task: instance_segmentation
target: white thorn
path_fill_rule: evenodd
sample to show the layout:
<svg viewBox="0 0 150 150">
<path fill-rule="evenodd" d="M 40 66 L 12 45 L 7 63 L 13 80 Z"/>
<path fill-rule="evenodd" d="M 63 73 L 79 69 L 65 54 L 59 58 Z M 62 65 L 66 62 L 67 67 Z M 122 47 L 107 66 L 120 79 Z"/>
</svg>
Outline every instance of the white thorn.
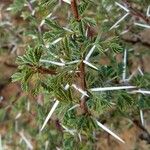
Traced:
<svg viewBox="0 0 150 150">
<path fill-rule="evenodd" d="M 109 30 L 112 30 L 114 28 L 122 21 L 130 14 L 128 13 L 127 13 L 117 21 Z"/>
<path fill-rule="evenodd" d="M 120 86 L 118 87 L 105 87 L 95 88 L 89 89 L 93 92 L 103 91 L 107 91 L 120 90 L 133 89 L 137 88 L 135 87 L 137 86 Z"/>
<path fill-rule="evenodd" d="M 30 142 L 25 136 L 23 132 L 19 132 L 19 134 L 21 137 L 25 142 L 26 143 L 28 148 L 32 150 L 33 148 L 32 144 Z"/>
<path fill-rule="evenodd" d="M 124 82 L 126 78 L 126 74 L 127 62 L 127 49 L 125 49 L 124 52 L 123 66 L 123 72 L 122 79 Z"/>
<path fill-rule="evenodd" d="M 150 17 L 150 6 L 148 6 L 146 14 L 147 17 Z"/>
<path fill-rule="evenodd" d="M 65 2 L 69 4 L 71 4 L 71 0 L 62 0 Z"/>
<path fill-rule="evenodd" d="M 52 15 L 52 13 L 50 13 L 45 17 L 46 18 L 42 20 L 40 24 L 40 28 L 41 27 L 45 24 L 45 19 L 47 19 L 51 17 Z"/>
<path fill-rule="evenodd" d="M 52 45 L 54 45 L 63 39 L 61 38 L 59 38 L 57 39 L 50 44 Z"/>
<path fill-rule="evenodd" d="M 57 62 L 46 60 L 41 59 L 40 62 L 53 64 L 59 66 L 65 66 L 65 63 Z"/>
<path fill-rule="evenodd" d="M 0 96 L 0 104 L 2 102 L 4 98 L 2 97 L 4 96 Z"/>
<path fill-rule="evenodd" d="M 15 120 L 15 132 L 18 132 L 18 122 L 19 121 Z"/>
<path fill-rule="evenodd" d="M 43 124 L 41 129 L 39 130 L 42 131 L 43 130 L 50 118 L 57 107 L 59 103 L 59 101 L 57 99 L 54 104 L 46 118 Z"/>
<path fill-rule="evenodd" d="M 82 138 L 80 133 L 78 133 L 78 135 L 80 142 L 82 142 Z"/>
<path fill-rule="evenodd" d="M 71 33 L 73 33 L 73 31 L 65 27 L 63 27 L 63 29 Z"/>
<path fill-rule="evenodd" d="M 144 126 L 144 119 L 143 110 L 141 108 L 140 113 L 140 117 L 142 125 Z M 144 74 L 139 65 L 138 70 L 143 77 L 144 75 Z"/>
<path fill-rule="evenodd" d="M 64 130 L 74 136 L 74 134 L 75 130 L 71 130 L 66 127 L 65 126 L 61 124 L 61 127 L 62 125 L 63 129 L 66 129 Z"/>
<path fill-rule="evenodd" d="M 70 86 L 69 84 L 65 84 L 67 85 L 63 88 L 66 90 L 68 90 Z"/>
<path fill-rule="evenodd" d="M 137 71 L 138 70 L 134 71 L 127 79 L 124 80 L 128 82 L 136 75 Z"/>
<path fill-rule="evenodd" d="M 88 37 L 88 28 L 87 28 L 85 33 L 85 37 Z"/>
<path fill-rule="evenodd" d="M 89 97 L 86 91 L 85 91 L 78 87 L 74 84 L 72 84 L 72 88 L 73 87 L 82 94 L 88 97 Z"/>
<path fill-rule="evenodd" d="M 85 60 L 82 62 L 84 63 L 90 67 L 96 70 L 97 70 L 99 69 L 87 61 Z"/>
<path fill-rule="evenodd" d="M 86 57 L 85 56 L 85 61 L 89 61 L 88 60 L 92 54 L 95 48 L 96 48 L 95 44 L 90 50 Z"/>
<path fill-rule="evenodd" d="M 13 9 L 13 7 L 9 7 L 5 10 L 8 11 L 14 10 Z"/>
<path fill-rule="evenodd" d="M 138 23 L 135 22 L 134 25 L 146 28 L 150 28 L 150 25 Z"/>
<path fill-rule="evenodd" d="M 129 9 L 117 2 L 115 2 L 115 4 L 127 12 L 129 12 Z"/>
<path fill-rule="evenodd" d="M 20 118 L 22 114 L 20 111 L 15 118 L 16 120 Z"/>
<path fill-rule="evenodd" d="M 144 74 L 140 67 L 138 67 L 138 70 L 143 77 L 144 75 Z"/>
<path fill-rule="evenodd" d="M 110 5 L 106 7 L 107 11 L 110 12 L 112 8 L 112 5 Z"/>
<path fill-rule="evenodd" d="M 77 104 L 73 106 L 69 109 L 67 110 L 70 111 L 78 107 L 81 107 L 79 106 L 81 105 Z"/>
<path fill-rule="evenodd" d="M 60 57 L 60 61 L 65 64 L 65 61 L 61 58 Z"/>
<path fill-rule="evenodd" d="M 119 34 L 122 35 L 126 33 L 130 31 L 128 29 L 123 31 Z"/>
<path fill-rule="evenodd" d="M 0 150 L 3 150 L 2 142 L 1 133 L 0 136 Z"/>
<path fill-rule="evenodd" d="M 48 150 L 49 141 L 47 140 L 45 143 L 45 150 Z"/>
<path fill-rule="evenodd" d="M 27 111 L 30 111 L 30 101 L 28 99 L 27 106 Z"/>
<path fill-rule="evenodd" d="M 85 96 L 86 95 L 82 95 L 80 99 L 83 100 Z"/>
<path fill-rule="evenodd" d="M 128 93 L 134 94 L 139 93 L 140 93 L 144 95 L 150 95 L 150 91 L 139 89 L 140 90 L 135 90 Z"/>
<path fill-rule="evenodd" d="M 45 24 L 45 19 L 43 19 L 40 24 L 40 28 L 41 27 Z"/>
<path fill-rule="evenodd" d="M 59 57 L 55 54 L 51 52 L 48 52 L 49 54 L 53 56 L 53 57 L 58 59 Z M 44 47 L 49 48 L 49 45 L 48 44 Z"/>
<path fill-rule="evenodd" d="M 110 130 L 105 126 L 98 121 L 96 120 L 98 126 L 100 127 L 114 137 L 118 140 L 123 143 L 125 143 L 125 141 L 124 141 L 118 136 L 113 132 Z"/>
<path fill-rule="evenodd" d="M 33 10 L 31 14 L 33 17 L 35 14 L 35 10 Z"/>
<path fill-rule="evenodd" d="M 144 126 L 144 119 L 143 110 L 140 110 L 140 116 L 142 125 Z"/>
<path fill-rule="evenodd" d="M 31 0 L 30 2 L 31 4 L 35 2 L 37 0 Z"/>
</svg>

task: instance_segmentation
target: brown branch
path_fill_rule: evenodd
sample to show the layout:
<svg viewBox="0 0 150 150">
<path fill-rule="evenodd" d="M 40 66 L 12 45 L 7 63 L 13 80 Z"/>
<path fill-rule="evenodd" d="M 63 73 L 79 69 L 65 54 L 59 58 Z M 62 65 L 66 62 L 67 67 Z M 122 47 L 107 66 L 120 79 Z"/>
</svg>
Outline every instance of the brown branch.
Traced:
<svg viewBox="0 0 150 150">
<path fill-rule="evenodd" d="M 85 91 L 87 90 L 87 87 L 85 79 L 85 64 L 83 62 L 82 60 L 79 66 L 78 80 L 80 85 L 80 88 Z M 76 0 L 72 0 L 71 3 L 71 9 L 74 16 L 77 21 L 81 21 L 78 11 Z M 84 113 L 85 114 L 89 114 L 89 113 L 86 103 L 88 97 L 84 96 L 81 100 L 80 102 L 80 106 Z M 81 59 L 84 60 L 84 57 Z"/>
<path fill-rule="evenodd" d="M 85 64 L 82 62 L 84 61 L 82 61 L 79 66 L 79 71 L 80 71 L 78 75 L 79 75 L 79 78 L 80 88 L 85 91 L 87 90 L 87 87 L 85 77 Z M 88 98 L 89 97 L 85 96 L 81 99 L 80 104 L 80 106 L 82 110 L 83 110 L 85 114 L 89 114 L 88 108 L 87 107 L 86 102 Z"/>
<path fill-rule="evenodd" d="M 30 64 L 27 65 L 37 72 L 43 74 L 56 75 L 57 73 L 55 69 L 51 69 L 45 68 L 41 66 L 36 67 L 38 66 L 34 66 Z"/>
<path fill-rule="evenodd" d="M 71 0 L 71 9 L 74 16 L 77 21 L 80 21 L 81 20 L 79 15 L 77 7 L 77 3 L 76 0 Z"/>
<path fill-rule="evenodd" d="M 44 74 L 56 75 L 57 73 L 55 69 L 48 69 L 41 66 L 37 68 L 39 73 Z"/>
<path fill-rule="evenodd" d="M 140 135 L 140 139 L 143 140 L 147 141 L 148 144 L 150 144 L 150 134 L 146 128 L 140 124 L 138 120 L 133 120 L 133 123 L 140 129 L 145 133 Z"/>
<path fill-rule="evenodd" d="M 133 9 L 135 8 L 130 8 L 131 12 L 132 15 L 142 19 L 143 20 L 147 23 L 149 24 L 150 22 L 149 18 L 148 18 L 143 14 L 137 10 Z"/>
<path fill-rule="evenodd" d="M 4 61 L 4 65 L 11 68 L 17 68 L 18 66 L 18 65 L 10 63 L 6 61 L 5 63 Z"/>
<path fill-rule="evenodd" d="M 27 65 L 32 68 L 38 72 L 42 74 L 45 74 L 56 75 L 57 73 L 55 69 L 51 69 L 45 68 L 41 66 L 37 67 L 30 64 Z M 18 66 L 17 64 L 13 64 L 9 63 L 7 62 L 8 61 L 4 62 L 4 65 L 8 67 L 15 68 L 19 67 Z"/>
<path fill-rule="evenodd" d="M 127 0 L 123 0 L 123 2 L 127 5 L 129 10 L 130 10 L 130 14 L 139 18 L 140 19 L 141 19 L 147 23 L 150 24 L 150 19 L 138 10 L 135 8 L 133 8 L 133 7 L 129 1 Z"/>
</svg>

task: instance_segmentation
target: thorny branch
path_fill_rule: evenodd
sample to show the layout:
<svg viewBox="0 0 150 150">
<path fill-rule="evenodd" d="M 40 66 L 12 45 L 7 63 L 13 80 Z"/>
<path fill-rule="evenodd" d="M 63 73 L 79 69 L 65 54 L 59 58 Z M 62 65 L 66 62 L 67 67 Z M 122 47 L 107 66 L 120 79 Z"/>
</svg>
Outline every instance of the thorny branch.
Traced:
<svg viewBox="0 0 150 150">
<path fill-rule="evenodd" d="M 79 66 L 79 71 L 80 71 L 78 75 L 79 79 L 80 86 L 82 90 L 86 91 L 87 89 L 87 87 L 85 77 L 85 64 L 82 62 L 84 61 L 82 61 Z M 71 3 L 71 9 L 74 16 L 77 21 L 80 21 L 80 17 L 78 11 L 77 4 L 76 0 L 72 0 Z M 89 112 L 86 104 L 87 98 L 86 96 L 83 96 L 81 100 L 80 105 L 81 109 L 83 110 L 85 114 L 89 114 Z M 81 59 L 84 60 L 84 57 Z"/>
<path fill-rule="evenodd" d="M 37 67 L 30 64 L 28 64 L 29 68 L 30 66 L 31 68 L 39 73 L 43 74 L 56 75 L 57 73 L 55 69 L 51 69 L 45 68 L 41 66 L 39 66 Z"/>
<path fill-rule="evenodd" d="M 79 66 L 79 70 L 80 70 L 79 74 L 79 78 L 80 86 L 81 86 L 82 90 L 86 91 L 87 89 L 87 87 L 85 77 L 85 64 L 83 62 L 83 60 Z M 89 113 L 86 103 L 88 97 L 86 96 L 85 96 L 81 99 L 80 106 L 84 111 L 84 113 L 89 114 Z"/>
<path fill-rule="evenodd" d="M 123 0 L 123 1 L 127 6 L 130 11 L 130 14 L 140 19 L 141 19 L 147 23 L 150 24 L 150 19 L 145 15 L 139 11 L 135 8 L 133 8 L 133 7 L 129 1 L 127 0 Z"/>
<path fill-rule="evenodd" d="M 80 21 L 80 18 L 77 7 L 77 3 L 76 0 L 71 0 L 71 9 L 74 16 L 77 21 Z"/>
<path fill-rule="evenodd" d="M 56 70 L 52 69 L 48 69 L 41 66 L 37 68 L 39 73 L 44 74 L 56 75 L 57 74 Z"/>
</svg>

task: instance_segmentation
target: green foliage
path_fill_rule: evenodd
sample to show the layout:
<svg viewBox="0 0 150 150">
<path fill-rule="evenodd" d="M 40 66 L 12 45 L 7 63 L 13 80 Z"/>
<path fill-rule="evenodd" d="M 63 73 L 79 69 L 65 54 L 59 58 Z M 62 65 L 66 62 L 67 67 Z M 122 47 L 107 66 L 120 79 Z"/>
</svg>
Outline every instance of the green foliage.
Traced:
<svg viewBox="0 0 150 150">
<path fill-rule="evenodd" d="M 11 6 L 12 9 L 14 13 L 20 12 L 24 7 L 24 5 L 26 1 L 27 0 L 14 0 L 14 2 Z"/>
</svg>

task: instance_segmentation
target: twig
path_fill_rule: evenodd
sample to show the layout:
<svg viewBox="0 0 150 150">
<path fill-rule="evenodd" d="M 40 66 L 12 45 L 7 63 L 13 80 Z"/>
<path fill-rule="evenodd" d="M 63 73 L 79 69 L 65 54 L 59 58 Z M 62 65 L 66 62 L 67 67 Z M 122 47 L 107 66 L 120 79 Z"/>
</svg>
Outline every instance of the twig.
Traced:
<svg viewBox="0 0 150 150">
<path fill-rule="evenodd" d="M 140 129 L 145 133 L 145 135 L 141 135 L 140 138 L 141 139 L 147 141 L 150 145 L 150 134 L 146 128 L 140 124 L 138 120 L 133 120 L 133 123 Z"/>
<path fill-rule="evenodd" d="M 80 21 L 81 20 L 79 15 L 77 7 L 77 3 L 76 0 L 71 0 L 71 9 L 74 16 L 77 21 Z"/>
<path fill-rule="evenodd" d="M 44 74 L 56 75 L 57 74 L 56 70 L 52 69 L 54 70 L 50 69 L 48 69 L 41 66 L 37 68 L 39 73 Z"/>
<path fill-rule="evenodd" d="M 87 87 L 85 79 L 85 63 L 83 62 L 84 58 L 84 55 L 82 59 L 82 60 L 79 66 L 79 70 L 78 77 L 80 85 L 80 88 L 84 91 L 88 90 L 87 89 Z M 71 0 L 71 9 L 74 16 L 77 21 L 81 21 L 78 11 L 77 4 L 76 0 Z M 88 108 L 87 107 L 86 102 L 88 98 L 86 95 L 82 97 L 80 104 L 81 109 L 83 110 L 85 114 L 89 114 Z"/>
<path fill-rule="evenodd" d="M 27 65 L 32 68 L 38 72 L 39 73 L 43 74 L 56 75 L 57 73 L 55 69 L 51 69 L 45 68 L 41 66 L 39 66 L 37 67 L 30 64 Z"/>
<path fill-rule="evenodd" d="M 85 79 L 85 64 L 83 62 L 83 60 L 79 66 L 79 72 L 80 70 L 79 75 L 79 77 L 80 85 L 82 89 L 82 90 L 86 91 L 87 89 L 87 87 Z M 87 107 L 86 102 L 88 98 L 89 97 L 85 96 L 81 99 L 80 106 L 84 111 L 86 114 L 89 114 L 88 108 Z"/>
<path fill-rule="evenodd" d="M 4 65 L 11 68 L 15 68 L 19 67 L 15 64 L 10 63 L 6 61 L 5 63 L 4 61 Z"/>
<path fill-rule="evenodd" d="M 129 10 L 130 10 L 130 14 L 137 17 L 141 19 L 147 23 L 149 24 L 150 23 L 150 19 L 145 15 L 136 9 L 132 7 L 131 3 L 127 0 L 123 0 L 123 2 L 127 5 Z"/>
</svg>

